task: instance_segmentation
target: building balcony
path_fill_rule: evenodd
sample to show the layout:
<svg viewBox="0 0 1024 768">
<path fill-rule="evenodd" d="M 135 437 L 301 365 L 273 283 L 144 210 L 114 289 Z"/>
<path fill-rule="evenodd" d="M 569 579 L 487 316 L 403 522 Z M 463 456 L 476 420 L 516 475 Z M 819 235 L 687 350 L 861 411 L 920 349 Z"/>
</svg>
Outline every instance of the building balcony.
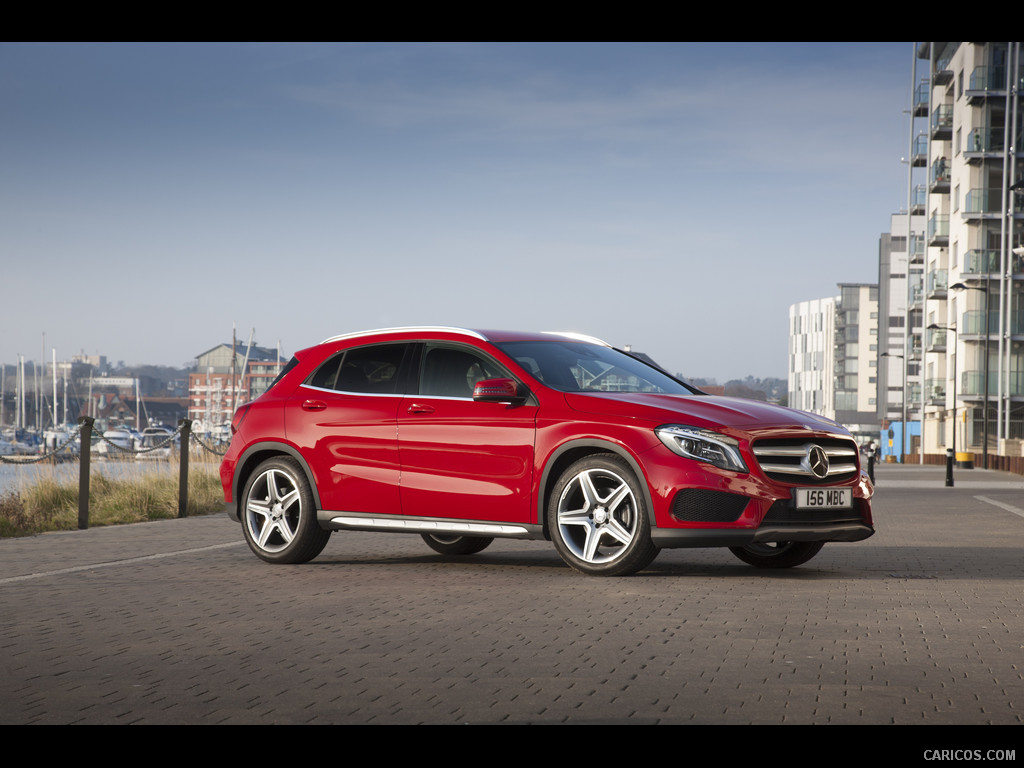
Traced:
<svg viewBox="0 0 1024 768">
<path fill-rule="evenodd" d="M 948 245 L 949 231 L 949 214 L 935 214 L 928 220 L 928 234 L 927 241 L 929 246 L 944 246 Z"/>
<path fill-rule="evenodd" d="M 935 85 L 946 85 L 952 81 L 954 74 L 950 67 L 950 63 L 951 59 L 947 57 L 941 60 L 936 60 L 933 68 L 932 83 Z"/>
<path fill-rule="evenodd" d="M 934 379 L 926 379 L 924 383 L 924 390 L 926 401 L 931 404 L 944 404 L 946 395 L 946 379 L 932 378 Z"/>
<path fill-rule="evenodd" d="M 910 244 L 909 261 L 912 264 L 922 264 L 924 260 L 925 246 L 924 238 L 917 235 L 912 235 Z"/>
<path fill-rule="evenodd" d="M 911 337 L 911 342 L 908 348 L 908 359 L 911 361 L 917 361 L 921 360 L 922 354 L 922 345 L 920 336 L 915 335 Z"/>
<path fill-rule="evenodd" d="M 1005 130 L 1001 127 L 993 128 L 974 128 L 967 134 L 967 142 L 964 148 L 964 155 L 968 162 L 976 162 L 990 156 L 997 157 L 1005 150 Z"/>
<path fill-rule="evenodd" d="M 979 66 L 974 69 L 970 75 L 965 93 L 968 102 L 972 104 L 990 97 L 1006 98 L 1006 67 Z"/>
<path fill-rule="evenodd" d="M 909 289 L 909 299 L 911 308 L 917 307 L 919 308 L 923 304 L 924 298 L 924 293 L 923 286 L 919 283 L 911 285 Z"/>
<path fill-rule="evenodd" d="M 925 212 L 927 200 L 927 187 L 923 184 L 919 184 L 914 187 L 912 191 L 911 202 L 911 209 L 910 211 L 912 215 L 919 215 Z"/>
<path fill-rule="evenodd" d="M 947 336 L 947 329 L 927 329 L 926 342 L 926 348 L 928 352 L 943 352 L 946 350 Z"/>
<path fill-rule="evenodd" d="M 1000 270 L 1001 255 L 999 250 L 991 249 L 975 249 L 965 252 L 962 270 L 963 275 L 993 275 L 998 277 Z"/>
<path fill-rule="evenodd" d="M 951 176 L 950 165 L 946 157 L 940 157 L 933 162 L 930 170 L 929 179 L 929 187 L 931 192 L 941 193 L 949 191 Z"/>
<path fill-rule="evenodd" d="M 922 117 L 928 114 L 930 95 L 930 88 L 928 80 L 921 80 L 916 87 L 914 92 L 913 107 L 913 115 L 916 117 Z"/>
<path fill-rule="evenodd" d="M 985 380 L 984 371 L 964 371 L 961 375 L 961 386 L 957 396 L 962 395 L 966 398 L 983 398 L 985 393 Z M 1006 394 L 1013 396 L 1024 396 L 1024 371 L 1010 371 L 1009 376 L 1009 390 Z M 988 379 L 988 395 L 992 397 L 999 394 L 999 374 L 991 369 Z"/>
<path fill-rule="evenodd" d="M 931 299 L 943 299 L 947 297 L 948 283 L 948 271 L 944 269 L 938 269 L 928 272 L 927 277 L 927 297 Z"/>
<path fill-rule="evenodd" d="M 986 318 L 984 310 L 971 310 L 963 313 L 959 332 L 961 337 L 974 336 L 984 339 L 986 332 Z M 990 308 L 988 314 L 988 321 L 987 332 L 990 338 L 994 337 L 998 338 L 1000 327 L 999 309 Z M 1024 336 L 1024 313 L 1016 312 L 1011 316 L 1010 327 L 1006 329 L 1011 336 Z"/>
<path fill-rule="evenodd" d="M 927 165 L 928 153 L 928 136 L 922 132 L 913 141 L 911 157 L 911 163 L 913 167 L 924 167 Z"/>
<path fill-rule="evenodd" d="M 1000 218 L 1005 191 L 999 188 L 976 188 L 968 191 L 965 197 L 964 216 L 969 219 L 985 219 Z M 1007 195 L 1007 203 L 1011 203 L 1010 197 L 1017 198 L 1012 201 L 1012 209 L 1014 214 L 1024 213 L 1024 204 L 1021 200 L 1019 195 Z"/>
<path fill-rule="evenodd" d="M 953 125 L 953 106 L 948 104 L 944 104 L 936 107 L 931 117 L 931 137 L 935 140 L 947 140 L 951 138 Z"/>
</svg>

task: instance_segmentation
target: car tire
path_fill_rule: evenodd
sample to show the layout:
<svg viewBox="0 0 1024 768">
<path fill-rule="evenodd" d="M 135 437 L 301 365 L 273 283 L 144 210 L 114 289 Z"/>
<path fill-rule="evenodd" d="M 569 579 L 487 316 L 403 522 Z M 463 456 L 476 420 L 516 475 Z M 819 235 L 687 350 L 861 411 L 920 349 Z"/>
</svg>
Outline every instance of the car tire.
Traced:
<svg viewBox="0 0 1024 768">
<path fill-rule="evenodd" d="M 457 556 L 476 554 L 490 545 L 493 541 L 493 537 L 479 537 L 443 534 L 421 534 L 422 539 L 432 549 L 440 554 Z"/>
<path fill-rule="evenodd" d="M 276 457 L 265 461 L 259 465 L 246 484 L 241 512 L 242 526 L 247 543 L 254 554 L 266 562 L 282 564 L 294 564 L 307 562 L 322 553 L 331 533 L 318 525 L 312 493 L 304 473 L 297 462 L 287 457 Z"/>
<path fill-rule="evenodd" d="M 658 552 L 651 539 L 646 497 L 634 473 L 626 462 L 612 454 L 596 454 L 577 461 L 564 471 L 557 482 L 550 497 L 547 516 L 550 535 L 558 553 L 569 566 L 587 575 L 620 576 L 636 573 L 651 563 Z"/>
<path fill-rule="evenodd" d="M 759 543 L 747 545 L 743 547 L 730 547 L 730 551 L 738 558 L 748 564 L 761 568 L 789 568 L 804 564 L 814 557 L 822 548 L 825 542 L 817 541 L 800 542 Z"/>
</svg>

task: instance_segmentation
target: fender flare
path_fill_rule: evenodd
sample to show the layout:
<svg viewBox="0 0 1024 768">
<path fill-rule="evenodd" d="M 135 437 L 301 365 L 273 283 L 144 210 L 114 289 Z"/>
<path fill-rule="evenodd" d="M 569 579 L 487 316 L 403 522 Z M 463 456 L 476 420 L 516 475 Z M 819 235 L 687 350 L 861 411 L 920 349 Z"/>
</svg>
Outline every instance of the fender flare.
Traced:
<svg viewBox="0 0 1024 768">
<path fill-rule="evenodd" d="M 255 467 L 254 456 L 258 454 L 277 455 L 285 455 L 297 461 L 304 473 L 312 495 L 316 509 L 320 509 L 321 503 L 316 482 L 310 467 L 299 451 L 289 444 L 273 441 L 261 441 L 249 445 L 237 459 L 232 480 L 232 494 L 236 516 L 240 499 L 240 493 L 242 489 L 239 482 L 243 474 L 242 470 L 251 464 Z"/>
<path fill-rule="evenodd" d="M 545 463 L 538 486 L 537 503 L 537 522 L 544 527 L 547 536 L 546 510 L 547 506 L 547 489 L 551 481 L 558 479 L 551 477 L 552 469 L 558 465 L 559 459 L 569 452 L 578 453 L 582 456 L 603 453 L 611 453 L 622 459 L 629 465 L 642 489 L 648 517 L 652 530 L 656 527 L 656 519 L 650 487 L 641 464 L 629 451 L 619 444 L 595 438 L 581 438 L 567 441 L 556 448 L 548 457 Z"/>
</svg>

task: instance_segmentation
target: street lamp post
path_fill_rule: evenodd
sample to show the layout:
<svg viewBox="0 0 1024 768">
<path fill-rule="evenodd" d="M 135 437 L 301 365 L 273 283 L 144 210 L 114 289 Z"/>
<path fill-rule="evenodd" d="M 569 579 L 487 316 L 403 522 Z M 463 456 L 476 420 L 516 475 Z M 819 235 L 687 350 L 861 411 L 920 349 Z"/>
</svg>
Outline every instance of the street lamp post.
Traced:
<svg viewBox="0 0 1024 768">
<path fill-rule="evenodd" d="M 945 485 L 951 488 L 954 484 L 953 475 L 953 462 L 951 458 L 955 460 L 956 448 L 957 380 L 957 330 L 955 326 L 948 327 L 935 324 L 928 325 L 928 330 L 945 330 L 953 333 L 954 337 L 953 346 L 953 389 L 952 408 L 953 414 L 952 437 L 952 452 L 947 448 L 947 474 Z"/>
<path fill-rule="evenodd" d="M 989 430 L 989 377 L 990 331 L 988 265 L 985 265 L 985 283 L 983 287 L 969 286 L 961 282 L 950 286 L 950 290 L 979 290 L 985 293 L 984 312 L 985 316 L 984 329 L 985 338 L 984 345 L 983 402 L 983 468 L 988 470 Z"/>
</svg>

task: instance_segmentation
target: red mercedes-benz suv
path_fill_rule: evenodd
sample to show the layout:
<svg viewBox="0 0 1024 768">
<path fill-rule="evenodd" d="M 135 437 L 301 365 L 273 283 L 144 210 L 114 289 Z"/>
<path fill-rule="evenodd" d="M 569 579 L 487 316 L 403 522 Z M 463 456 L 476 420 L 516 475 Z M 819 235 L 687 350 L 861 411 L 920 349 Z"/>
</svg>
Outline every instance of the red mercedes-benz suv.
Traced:
<svg viewBox="0 0 1024 768">
<path fill-rule="evenodd" d="M 858 447 L 844 427 L 822 417 L 756 401 L 706 395 L 638 357 L 591 338 L 570 334 L 524 333 L 437 328 L 400 328 L 341 335 L 297 353 L 267 392 L 235 412 L 231 443 L 220 469 L 229 514 L 240 522 L 251 551 L 270 563 L 300 563 L 318 556 L 333 530 L 418 533 L 432 549 L 449 556 L 477 553 L 498 537 L 551 540 L 566 564 L 589 575 L 625 575 L 647 567 L 662 547 L 728 547 L 738 558 L 757 567 L 790 567 L 809 561 L 827 541 L 859 541 L 872 535 L 871 484 L 860 467 Z"/>
</svg>

